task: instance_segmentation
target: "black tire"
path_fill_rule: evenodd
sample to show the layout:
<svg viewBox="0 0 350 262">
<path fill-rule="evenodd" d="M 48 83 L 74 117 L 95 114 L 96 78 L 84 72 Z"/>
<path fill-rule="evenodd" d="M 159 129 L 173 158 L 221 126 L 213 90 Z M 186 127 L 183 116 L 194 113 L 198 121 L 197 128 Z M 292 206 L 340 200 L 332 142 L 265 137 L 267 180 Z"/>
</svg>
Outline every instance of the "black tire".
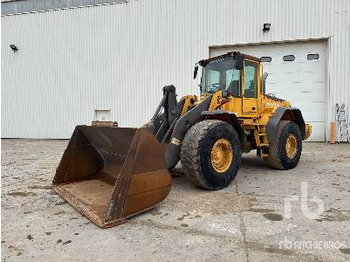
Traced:
<svg viewBox="0 0 350 262">
<path fill-rule="evenodd" d="M 299 126 L 295 122 L 282 120 L 278 125 L 276 133 L 276 139 L 269 146 L 269 156 L 264 159 L 268 166 L 278 169 L 284 170 L 291 169 L 297 166 L 298 162 L 299 162 L 302 150 L 302 137 L 301 132 Z M 291 135 L 295 136 L 297 144 L 296 154 L 291 158 L 287 156 L 286 149 L 286 144 L 287 138 Z"/>
<path fill-rule="evenodd" d="M 240 139 L 235 129 L 226 122 L 218 120 L 204 120 L 194 125 L 188 131 L 183 141 L 181 149 L 181 161 L 184 173 L 200 187 L 211 190 L 218 190 L 227 187 L 234 179 L 240 166 L 242 153 Z M 226 171 L 219 173 L 213 167 L 210 160 L 212 147 L 220 138 L 230 142 L 233 153 L 232 160 L 229 167 Z"/>
</svg>

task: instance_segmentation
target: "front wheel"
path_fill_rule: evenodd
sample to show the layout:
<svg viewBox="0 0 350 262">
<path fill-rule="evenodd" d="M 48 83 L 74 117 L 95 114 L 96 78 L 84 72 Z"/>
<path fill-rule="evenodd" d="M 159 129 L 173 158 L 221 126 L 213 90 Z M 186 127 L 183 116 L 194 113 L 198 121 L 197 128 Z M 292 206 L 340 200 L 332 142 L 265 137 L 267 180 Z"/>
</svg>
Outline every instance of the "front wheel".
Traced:
<svg viewBox="0 0 350 262">
<path fill-rule="evenodd" d="M 297 166 L 298 162 L 299 162 L 302 150 L 302 137 L 301 132 L 299 126 L 295 122 L 282 120 L 278 125 L 275 139 L 269 146 L 269 155 L 264 159 L 267 164 L 271 167 L 279 169 L 291 169 Z"/>
<path fill-rule="evenodd" d="M 218 190 L 227 187 L 235 177 L 239 168 L 241 161 L 241 145 L 239 137 L 235 129 L 226 122 L 218 120 L 205 120 L 196 124 L 192 127 L 188 131 L 182 144 L 181 151 L 181 162 L 186 175 L 196 182 L 197 185 L 203 188 L 211 190 Z"/>
</svg>

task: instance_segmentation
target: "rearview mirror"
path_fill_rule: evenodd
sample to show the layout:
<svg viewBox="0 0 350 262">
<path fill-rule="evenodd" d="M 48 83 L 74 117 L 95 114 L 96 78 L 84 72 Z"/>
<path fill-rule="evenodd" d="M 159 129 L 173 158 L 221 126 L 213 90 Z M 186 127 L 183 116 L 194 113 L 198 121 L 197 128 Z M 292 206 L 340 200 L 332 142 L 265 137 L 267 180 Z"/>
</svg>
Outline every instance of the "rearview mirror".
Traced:
<svg viewBox="0 0 350 262">
<path fill-rule="evenodd" d="M 198 65 L 196 64 L 194 68 L 194 79 L 196 79 L 198 72 Z"/>
</svg>

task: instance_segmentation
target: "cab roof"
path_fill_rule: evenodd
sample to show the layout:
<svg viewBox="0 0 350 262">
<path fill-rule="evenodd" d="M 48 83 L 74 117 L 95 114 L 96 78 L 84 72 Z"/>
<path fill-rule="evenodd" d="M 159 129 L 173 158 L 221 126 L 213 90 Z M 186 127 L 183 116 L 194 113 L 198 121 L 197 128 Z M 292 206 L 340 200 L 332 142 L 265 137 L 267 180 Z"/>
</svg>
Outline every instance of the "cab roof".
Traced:
<svg viewBox="0 0 350 262">
<path fill-rule="evenodd" d="M 204 66 L 211 61 L 222 58 L 229 57 L 238 58 L 236 57 L 243 56 L 245 58 L 259 62 L 262 60 L 256 57 L 252 56 L 236 51 L 232 51 L 222 55 L 213 57 L 206 59 L 200 60 L 198 63 L 199 65 Z"/>
</svg>

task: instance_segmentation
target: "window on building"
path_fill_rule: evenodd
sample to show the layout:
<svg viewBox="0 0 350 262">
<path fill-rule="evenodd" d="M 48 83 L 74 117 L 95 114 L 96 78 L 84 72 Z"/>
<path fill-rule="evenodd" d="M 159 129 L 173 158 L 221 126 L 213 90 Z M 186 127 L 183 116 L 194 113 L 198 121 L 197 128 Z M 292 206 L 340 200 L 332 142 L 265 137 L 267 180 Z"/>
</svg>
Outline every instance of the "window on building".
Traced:
<svg viewBox="0 0 350 262">
<path fill-rule="evenodd" d="M 319 58 L 319 54 L 308 54 L 307 56 L 307 60 L 318 60 Z"/>
<path fill-rule="evenodd" d="M 272 61 L 272 57 L 264 56 L 260 58 L 262 62 L 271 62 Z"/>
<path fill-rule="evenodd" d="M 295 60 L 295 56 L 293 55 L 286 55 L 284 56 L 283 57 L 283 61 L 294 61 Z"/>
<path fill-rule="evenodd" d="M 111 119 L 111 110 L 109 109 L 96 109 L 95 112 L 95 120 L 100 121 L 110 121 Z"/>
<path fill-rule="evenodd" d="M 254 62 L 250 61 L 245 61 L 244 72 L 244 96 L 247 98 L 256 98 L 257 96 L 257 74 L 258 64 Z"/>
</svg>

